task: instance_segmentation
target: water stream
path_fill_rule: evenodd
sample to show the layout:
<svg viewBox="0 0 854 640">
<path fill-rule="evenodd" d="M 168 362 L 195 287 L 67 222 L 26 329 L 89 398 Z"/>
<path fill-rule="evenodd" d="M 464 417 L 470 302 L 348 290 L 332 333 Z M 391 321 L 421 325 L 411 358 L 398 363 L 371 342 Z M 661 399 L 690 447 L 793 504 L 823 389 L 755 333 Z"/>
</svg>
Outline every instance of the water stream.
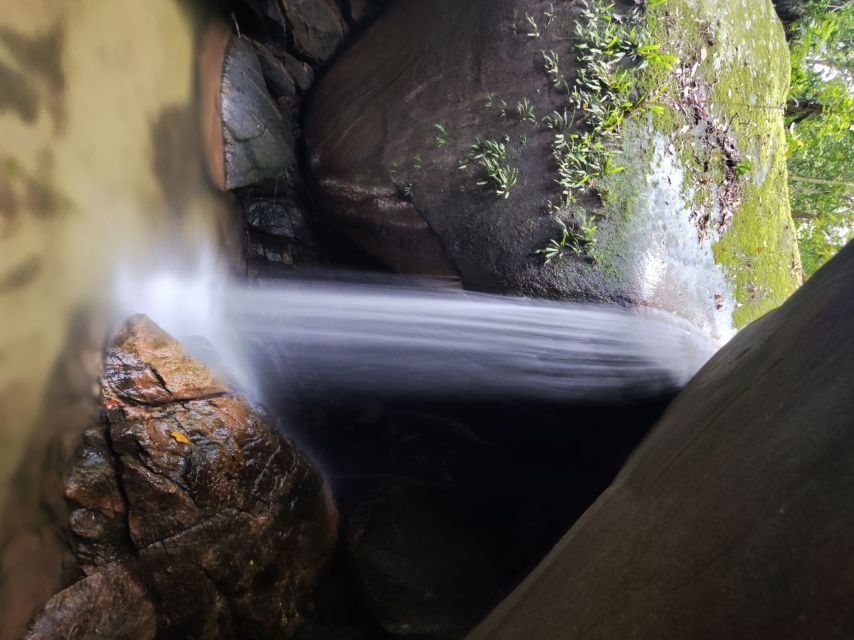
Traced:
<svg viewBox="0 0 854 640">
<path fill-rule="evenodd" d="M 672 315 L 652 309 L 513 298 L 373 279 L 368 283 L 327 280 L 288 280 L 254 285 L 216 283 L 214 278 L 189 279 L 161 275 L 130 297 L 128 310 L 145 311 L 166 329 L 179 335 L 200 334 L 213 346 L 221 365 L 249 395 L 271 388 L 280 393 L 285 383 L 299 389 L 299 395 L 316 397 L 366 394 L 374 398 L 409 397 L 424 399 L 497 397 L 563 403 L 625 403 L 668 394 L 682 387 L 713 353 L 717 345 L 693 325 Z M 211 358 L 204 347 L 199 354 Z"/>
</svg>

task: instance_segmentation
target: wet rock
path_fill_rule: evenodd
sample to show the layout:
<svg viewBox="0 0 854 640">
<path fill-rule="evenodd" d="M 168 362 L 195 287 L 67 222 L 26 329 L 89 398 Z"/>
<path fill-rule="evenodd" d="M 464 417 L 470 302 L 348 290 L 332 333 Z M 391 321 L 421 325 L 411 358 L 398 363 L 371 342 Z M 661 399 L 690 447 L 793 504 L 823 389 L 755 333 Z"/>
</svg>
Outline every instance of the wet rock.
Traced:
<svg viewBox="0 0 854 640">
<path fill-rule="evenodd" d="M 470 636 L 470 640 L 557 640 L 571 637 L 676 639 L 687 638 L 850 638 L 854 632 L 854 573 L 854 543 L 850 534 L 854 523 L 854 438 L 851 431 L 854 406 L 854 333 L 849 322 L 854 312 L 854 244 L 850 244 L 780 308 L 749 326 L 724 347 L 680 394 L 607 491 L 590 508 L 528 579 Z"/>
<path fill-rule="evenodd" d="M 505 558 L 497 541 L 501 536 L 491 535 L 482 524 L 467 516 L 466 500 L 447 493 L 409 484 L 390 488 L 374 500 L 361 505 L 349 523 L 348 543 L 350 560 L 361 597 L 376 620 L 388 633 L 400 637 L 450 639 L 461 638 L 500 596 L 507 582 Z"/>
<path fill-rule="evenodd" d="M 346 0 L 348 12 L 350 17 L 353 22 L 358 24 L 366 22 L 377 15 L 382 10 L 382 5 L 374 0 Z"/>
<path fill-rule="evenodd" d="M 346 26 L 338 4 L 333 0 L 281 0 L 292 38 L 295 51 L 300 56 L 317 64 L 322 64 L 333 54 L 343 39 L 346 32 Z"/>
<path fill-rule="evenodd" d="M 156 634 L 155 608 L 145 590 L 124 566 L 117 564 L 110 564 L 61 591 L 50 599 L 24 636 L 24 640 L 143 640 L 152 640 Z"/>
<path fill-rule="evenodd" d="M 246 213 L 248 226 L 254 230 L 299 242 L 310 243 L 311 239 L 310 231 L 301 211 L 298 207 L 281 202 L 276 202 L 265 199 L 253 199 L 247 201 L 244 206 Z"/>
<path fill-rule="evenodd" d="M 278 184 L 266 184 L 237 191 L 237 200 L 245 214 L 245 222 L 247 229 L 247 241 L 246 248 L 251 270 L 253 264 L 284 265 L 309 265 L 318 263 L 317 245 L 306 219 L 308 204 L 280 196 Z"/>
<path fill-rule="evenodd" d="M 70 515 L 71 530 L 78 536 L 76 548 L 79 563 L 86 573 L 92 573 L 100 566 L 104 566 L 131 554 L 133 547 L 129 537 L 127 525 L 127 506 L 120 487 L 115 466 L 115 455 L 108 443 L 105 431 L 100 427 L 87 430 L 82 437 L 83 441 L 70 472 L 65 492 L 67 497 L 78 507 Z"/>
<path fill-rule="evenodd" d="M 268 44 L 273 44 L 285 42 L 287 38 L 287 24 L 280 3 L 276 0 L 238 0 L 231 3 L 234 20 L 242 35 L 249 34 L 254 38 Z"/>
<path fill-rule="evenodd" d="M 296 161 L 294 142 L 289 125 L 285 122 L 267 88 L 261 63 L 252 46 L 241 38 L 232 38 L 226 51 L 222 71 L 221 108 L 224 143 L 225 171 L 225 189 L 232 189 L 257 183 L 267 178 L 271 178 L 295 171 Z"/>
<path fill-rule="evenodd" d="M 316 625 L 309 623 L 294 637 L 294 640 L 366 640 L 366 636 L 361 632 L 354 629 Z"/>
<path fill-rule="evenodd" d="M 268 88 L 273 98 L 277 99 L 281 97 L 292 97 L 296 95 L 296 85 L 294 80 L 283 61 L 277 56 L 270 49 L 259 43 L 253 43 L 256 52 L 261 66 L 262 73 Z"/>
<path fill-rule="evenodd" d="M 157 612 L 157 638 L 289 637 L 298 627 L 313 585 L 336 541 L 336 513 L 325 485 L 310 461 L 199 361 L 184 354 L 179 344 L 144 316 L 136 316 L 118 332 L 105 357 L 103 383 L 104 426 L 87 431 L 72 468 L 65 493 L 74 505 L 71 521 L 80 563 L 92 577 L 117 562 L 128 569 L 151 595 Z"/>
<path fill-rule="evenodd" d="M 752 315 L 782 302 L 798 284 L 798 259 L 793 227 L 776 188 L 785 166 L 782 121 L 773 120 L 759 139 L 737 138 L 710 114 L 740 112 L 740 117 L 768 118 L 765 107 L 735 109 L 732 104 L 781 104 L 788 72 L 769 51 L 786 48 L 781 28 L 766 4 L 728 0 L 668 14 L 670 23 L 715 24 L 725 17 L 759 26 L 746 37 L 734 29 L 719 29 L 714 48 L 706 42 L 662 42 L 662 51 L 682 47 L 683 67 L 675 71 L 682 97 L 674 99 L 673 118 L 686 118 L 685 147 L 700 146 L 709 157 L 724 158 L 720 190 L 697 212 L 691 211 L 703 177 L 697 183 L 675 144 L 679 132 L 653 129 L 645 116 L 624 127 L 617 156 L 625 171 L 593 179 L 597 190 L 578 194 L 576 203 L 555 214 L 577 234 L 580 211 L 595 222 L 596 251 L 567 251 L 547 265 L 541 251 L 562 236 L 548 203 L 559 204 L 561 193 L 554 156 L 555 132 L 542 121 L 545 116 L 574 111 L 564 90 L 556 90 L 544 68 L 543 50 L 560 56 L 559 74 L 572 86 L 578 73 L 574 21 L 582 21 L 584 3 L 510 0 L 402 0 L 392 5 L 333 65 L 316 87 L 306 108 L 306 141 L 321 224 L 397 271 L 420 274 L 459 275 L 465 288 L 564 299 L 584 299 L 654 306 L 679 313 L 716 335 L 727 336 Z M 735 239 L 747 226 L 760 226 L 776 237 L 763 251 L 775 259 L 727 266 L 704 227 L 717 214 L 724 245 L 749 241 Z M 505 165 L 519 172 L 507 198 L 498 195 L 489 175 L 474 162 L 459 168 L 479 140 L 505 144 Z M 733 166 L 754 154 L 766 164 L 752 182 L 738 180 Z M 736 82 L 726 100 L 715 90 L 721 77 L 738 71 L 763 83 Z M 739 299 L 751 299 L 741 310 L 735 303 L 736 272 L 753 287 L 739 291 Z M 738 206 L 749 190 L 759 207 Z M 517 105 L 529 103 L 533 117 L 520 117 Z M 532 37 L 526 14 L 538 23 L 538 37 Z M 765 278 L 786 284 L 777 288 L 761 285 Z M 629 20 L 627 3 L 622 3 L 621 20 Z M 575 125 L 583 132 L 588 113 Z M 730 228 L 733 213 L 742 217 Z"/>
<path fill-rule="evenodd" d="M 313 67 L 307 63 L 299 60 L 289 53 L 284 53 L 282 58 L 284 62 L 286 69 L 293 78 L 298 88 L 305 93 L 313 84 L 315 75 Z"/>
</svg>

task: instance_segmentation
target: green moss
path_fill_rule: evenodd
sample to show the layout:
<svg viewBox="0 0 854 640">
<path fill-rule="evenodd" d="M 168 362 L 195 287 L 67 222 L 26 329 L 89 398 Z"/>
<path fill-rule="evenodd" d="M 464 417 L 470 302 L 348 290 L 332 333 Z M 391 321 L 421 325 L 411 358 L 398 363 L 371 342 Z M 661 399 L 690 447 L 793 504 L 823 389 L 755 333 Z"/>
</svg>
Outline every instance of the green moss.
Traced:
<svg viewBox="0 0 854 640">
<path fill-rule="evenodd" d="M 682 164 L 689 169 L 683 187 L 694 192 L 693 207 L 712 213 L 719 202 L 740 192 L 741 205 L 735 203 L 733 219 L 713 247 L 716 261 L 722 266 L 734 289 L 738 305 L 733 320 L 739 329 L 781 303 L 799 286 L 802 277 L 795 233 L 789 209 L 783 124 L 783 109 L 789 81 L 789 56 L 782 28 L 775 15 L 771 0 L 744 0 L 740 2 L 669 0 L 647 12 L 646 42 L 662 43 L 662 50 L 678 56 L 683 74 L 690 74 L 690 82 L 684 76 L 658 68 L 647 68 L 638 80 L 638 91 L 649 94 L 665 83 L 668 87 L 661 101 L 667 108 L 653 117 L 653 129 L 672 138 Z M 684 101 L 679 92 L 696 82 L 701 110 L 688 114 L 672 106 Z M 733 164 L 748 159 L 754 168 L 752 175 L 734 179 Z M 691 116 L 706 110 L 710 121 L 697 128 Z M 708 136 L 710 123 L 715 123 L 716 135 Z M 725 148 L 724 140 L 734 141 L 735 149 Z"/>
<path fill-rule="evenodd" d="M 716 261 L 724 265 L 736 286 L 737 307 L 734 318 L 737 327 L 743 326 L 784 302 L 800 283 L 800 263 L 790 215 L 788 211 L 787 177 L 785 171 L 785 146 L 781 144 L 778 158 L 774 162 L 775 168 L 760 187 L 751 181 L 744 189 L 743 202 L 731 228 L 714 247 Z"/>
</svg>

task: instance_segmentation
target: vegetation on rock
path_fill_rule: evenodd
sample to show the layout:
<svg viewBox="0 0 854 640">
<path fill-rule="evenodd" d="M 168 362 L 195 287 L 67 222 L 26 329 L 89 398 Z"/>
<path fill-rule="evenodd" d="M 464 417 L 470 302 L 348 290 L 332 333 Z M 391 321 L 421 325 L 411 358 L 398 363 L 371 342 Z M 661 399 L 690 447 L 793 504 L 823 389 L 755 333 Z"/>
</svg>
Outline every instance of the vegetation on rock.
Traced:
<svg viewBox="0 0 854 640">
<path fill-rule="evenodd" d="M 783 302 L 801 283 L 800 259 L 788 204 L 786 180 L 786 145 L 782 117 L 788 88 L 788 53 L 771 2 L 725 4 L 712 11 L 683 0 L 667 0 L 647 9 L 645 27 L 650 41 L 668 42 L 669 52 L 680 60 L 671 70 L 650 64 L 638 82 L 645 91 L 664 86 L 658 101 L 666 108 L 651 113 L 651 130 L 666 137 L 669 151 L 685 169 L 683 191 L 692 197 L 691 212 L 700 242 L 711 242 L 715 261 L 721 265 L 734 290 L 733 323 L 740 328 Z M 615 180 L 607 184 L 611 206 L 628 210 L 635 204 L 632 190 Z M 634 127 L 632 135 L 648 138 L 650 132 L 642 127 Z M 628 143 L 625 148 L 634 148 L 637 143 Z"/>
</svg>

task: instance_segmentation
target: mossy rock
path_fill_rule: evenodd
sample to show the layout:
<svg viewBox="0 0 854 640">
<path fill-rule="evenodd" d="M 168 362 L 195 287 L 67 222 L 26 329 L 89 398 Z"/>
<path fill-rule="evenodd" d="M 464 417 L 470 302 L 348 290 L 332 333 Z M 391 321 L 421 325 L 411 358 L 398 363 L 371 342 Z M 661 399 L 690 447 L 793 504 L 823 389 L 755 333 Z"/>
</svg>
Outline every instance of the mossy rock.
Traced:
<svg viewBox="0 0 854 640">
<path fill-rule="evenodd" d="M 713 335 L 724 337 L 781 302 L 800 284 L 800 263 L 788 205 L 782 108 L 788 83 L 788 56 L 783 30 L 770 0 L 698 2 L 671 0 L 630 17 L 634 3 L 618 3 L 612 13 L 636 22 L 643 43 L 654 43 L 680 60 L 671 70 L 653 65 L 634 73 L 633 99 L 655 95 L 660 111 L 640 110 L 623 124 L 613 152 L 623 171 L 593 180 L 594 188 L 579 196 L 577 204 L 597 225 L 595 248 L 577 253 L 567 250 L 548 265 L 540 252 L 562 233 L 546 203 L 560 199 L 553 153 L 554 133 L 541 119 L 567 105 L 566 89 L 555 89 L 545 68 L 544 51 L 560 54 L 560 74 L 572 85 L 578 73 L 576 24 L 583 4 L 508 0 L 400 0 L 333 65 L 318 87 L 307 109 L 307 141 L 314 186 L 326 228 L 398 271 L 458 276 L 466 288 L 541 297 L 619 302 L 660 307 L 687 317 Z M 506 146 L 505 166 L 519 173 L 505 198 L 479 167 L 458 168 L 477 141 L 494 140 Z"/>
</svg>

